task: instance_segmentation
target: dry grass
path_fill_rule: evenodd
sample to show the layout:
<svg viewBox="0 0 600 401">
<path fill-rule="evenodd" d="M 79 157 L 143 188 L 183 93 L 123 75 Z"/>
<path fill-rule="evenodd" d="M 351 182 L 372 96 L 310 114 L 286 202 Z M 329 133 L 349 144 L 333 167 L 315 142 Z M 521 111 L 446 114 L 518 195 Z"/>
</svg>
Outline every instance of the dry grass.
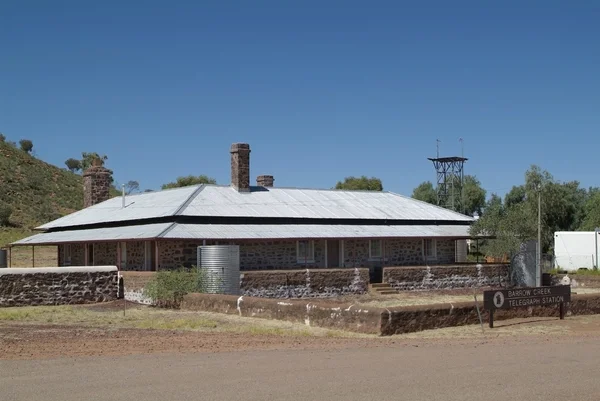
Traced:
<svg viewBox="0 0 600 401">
<path fill-rule="evenodd" d="M 308 326 L 301 324 L 282 321 L 252 318 L 214 313 L 167 310 L 143 306 L 128 307 L 125 311 L 121 310 L 112 310 L 96 309 L 92 306 L 78 305 L 74 306 L 51 306 L 4 308 L 0 309 L 0 322 L 15 322 L 35 324 L 49 324 L 93 327 L 132 328 L 170 330 L 187 330 L 207 332 L 220 332 L 237 333 L 255 336 L 263 336 L 268 335 L 275 336 L 360 337 L 364 335 Z"/>
<path fill-rule="evenodd" d="M 11 249 L 10 262 L 10 267 L 52 267 L 58 265 L 57 247 L 53 246 L 37 246 L 33 248 L 28 246 L 23 247 L 14 247 Z"/>
</svg>

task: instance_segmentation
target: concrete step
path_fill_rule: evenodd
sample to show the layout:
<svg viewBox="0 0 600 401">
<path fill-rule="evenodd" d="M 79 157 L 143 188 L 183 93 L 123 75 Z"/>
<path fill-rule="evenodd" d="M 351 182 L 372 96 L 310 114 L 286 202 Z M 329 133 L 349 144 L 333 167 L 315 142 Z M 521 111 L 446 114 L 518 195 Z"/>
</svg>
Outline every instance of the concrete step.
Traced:
<svg viewBox="0 0 600 401">
<path fill-rule="evenodd" d="M 376 289 L 377 288 L 390 288 L 390 284 L 388 283 L 374 283 L 370 284 L 372 288 Z"/>
</svg>

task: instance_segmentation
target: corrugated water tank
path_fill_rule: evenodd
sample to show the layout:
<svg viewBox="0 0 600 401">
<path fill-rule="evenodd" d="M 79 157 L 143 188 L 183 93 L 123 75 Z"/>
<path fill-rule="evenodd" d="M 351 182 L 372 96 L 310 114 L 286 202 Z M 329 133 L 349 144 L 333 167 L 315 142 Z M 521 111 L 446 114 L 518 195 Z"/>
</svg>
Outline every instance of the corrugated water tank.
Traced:
<svg viewBox="0 0 600 401">
<path fill-rule="evenodd" d="M 240 258 L 239 245 L 204 245 L 197 248 L 197 266 L 205 270 L 207 284 L 206 292 L 216 294 L 240 295 Z"/>
</svg>

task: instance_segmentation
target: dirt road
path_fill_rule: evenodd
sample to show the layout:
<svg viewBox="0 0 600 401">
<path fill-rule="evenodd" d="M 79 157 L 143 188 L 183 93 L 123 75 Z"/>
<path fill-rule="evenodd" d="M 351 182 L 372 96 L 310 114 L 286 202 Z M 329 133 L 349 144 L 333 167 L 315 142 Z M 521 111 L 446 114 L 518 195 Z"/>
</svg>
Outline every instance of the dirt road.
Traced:
<svg viewBox="0 0 600 401">
<path fill-rule="evenodd" d="M 146 401 L 185 400 L 415 400 L 435 401 L 501 399 L 536 401 L 567 400 L 597 400 L 600 388 L 597 372 L 600 346 L 596 340 L 588 338 L 552 347 L 547 343 L 510 341 L 501 343 L 490 342 L 483 344 L 464 342 L 452 346 L 437 344 L 390 344 L 390 348 L 348 348 L 333 350 L 303 350 L 247 351 L 212 353 L 135 355 L 119 357 L 69 358 L 35 361 L 1 361 L 0 386 L 3 400 L 79 401 L 83 399 L 112 401 L 119 400 Z"/>
<path fill-rule="evenodd" d="M 116 312 L 73 308 L 18 309 L 4 311 L 0 323 L 0 400 L 14 401 L 127 400 L 144 401 L 163 400 L 412 400 L 544 400 L 597 400 L 600 389 L 597 370 L 600 357 L 600 316 L 576 316 L 564 320 L 536 318 L 498 322 L 496 329 L 482 331 L 478 324 L 383 338 L 371 336 L 342 336 L 338 333 L 289 323 L 200 313 L 178 313 L 141 309 L 127 311 L 127 317 L 118 319 Z"/>
</svg>

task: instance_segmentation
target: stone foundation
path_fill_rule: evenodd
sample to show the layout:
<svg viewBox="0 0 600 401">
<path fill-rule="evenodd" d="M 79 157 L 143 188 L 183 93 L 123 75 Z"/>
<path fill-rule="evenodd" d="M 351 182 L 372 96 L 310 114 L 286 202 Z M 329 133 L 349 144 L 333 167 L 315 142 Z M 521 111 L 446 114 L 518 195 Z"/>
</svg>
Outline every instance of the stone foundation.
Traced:
<svg viewBox="0 0 600 401">
<path fill-rule="evenodd" d="M 505 287 L 509 285 L 509 265 L 500 264 L 496 265 L 468 264 L 470 265 L 438 266 L 412 267 L 387 267 L 383 269 L 383 282 L 388 283 L 395 289 L 399 291 L 449 289 L 479 287 Z"/>
<path fill-rule="evenodd" d="M 100 266 L 96 267 L 72 267 L 50 268 L 14 268 L 0 269 L 0 306 L 60 305 L 65 304 L 76 304 L 111 301 L 117 299 L 118 285 L 118 272 L 116 266 Z"/>
<path fill-rule="evenodd" d="M 241 294 L 246 296 L 270 298 L 325 298 L 346 295 L 364 294 L 368 291 L 369 277 L 369 269 L 311 269 L 288 271 L 267 271 L 245 272 L 241 274 L 240 283 Z"/>
</svg>

